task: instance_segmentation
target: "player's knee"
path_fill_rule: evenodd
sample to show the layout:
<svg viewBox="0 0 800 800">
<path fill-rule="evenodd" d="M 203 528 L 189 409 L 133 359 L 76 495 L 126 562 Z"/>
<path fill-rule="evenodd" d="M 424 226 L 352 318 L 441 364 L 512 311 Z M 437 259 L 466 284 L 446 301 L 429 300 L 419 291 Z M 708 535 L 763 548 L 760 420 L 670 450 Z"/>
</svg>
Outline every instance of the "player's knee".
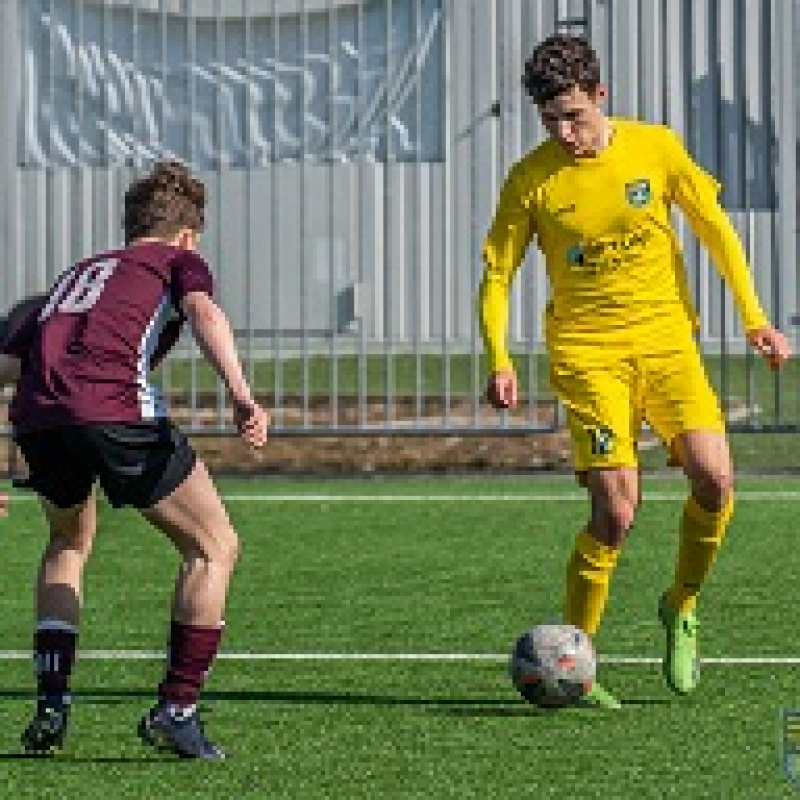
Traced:
<svg viewBox="0 0 800 800">
<path fill-rule="evenodd" d="M 627 532 L 633 524 L 636 513 L 636 501 L 627 497 L 615 499 L 610 505 L 608 515 L 610 525 L 621 539 Z"/>
<path fill-rule="evenodd" d="M 610 498 L 601 511 L 593 514 L 592 525 L 593 533 L 597 539 L 607 546 L 616 549 L 621 547 L 628 531 L 632 526 L 636 512 L 636 504 L 634 500 L 624 497 Z"/>
<path fill-rule="evenodd" d="M 733 490 L 733 478 L 732 471 L 725 465 L 710 465 L 699 470 L 692 481 L 693 494 L 699 499 L 704 507 L 711 508 L 721 508 L 727 501 Z"/>
<path fill-rule="evenodd" d="M 238 561 L 241 555 L 241 541 L 238 535 L 233 528 L 230 528 L 229 534 L 230 538 L 228 544 L 228 561 L 232 569 Z"/>
<path fill-rule="evenodd" d="M 213 549 L 212 560 L 216 561 L 229 570 L 232 570 L 239 558 L 241 549 L 240 541 L 238 535 L 230 525 L 226 525 L 218 531 Z"/>
</svg>

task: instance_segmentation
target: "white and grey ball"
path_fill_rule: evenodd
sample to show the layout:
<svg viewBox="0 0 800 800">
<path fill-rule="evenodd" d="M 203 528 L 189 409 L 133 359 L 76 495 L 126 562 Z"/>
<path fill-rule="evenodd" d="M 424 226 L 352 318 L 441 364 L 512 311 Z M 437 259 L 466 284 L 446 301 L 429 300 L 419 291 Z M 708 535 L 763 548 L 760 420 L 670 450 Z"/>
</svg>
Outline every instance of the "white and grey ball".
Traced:
<svg viewBox="0 0 800 800">
<path fill-rule="evenodd" d="M 579 628 L 565 624 L 542 624 L 529 629 L 517 640 L 511 655 L 509 667 L 514 685 L 526 701 L 542 708 L 560 708 L 574 704 L 589 691 L 595 680 L 596 668 L 596 658 L 593 646 L 588 636 Z"/>
</svg>

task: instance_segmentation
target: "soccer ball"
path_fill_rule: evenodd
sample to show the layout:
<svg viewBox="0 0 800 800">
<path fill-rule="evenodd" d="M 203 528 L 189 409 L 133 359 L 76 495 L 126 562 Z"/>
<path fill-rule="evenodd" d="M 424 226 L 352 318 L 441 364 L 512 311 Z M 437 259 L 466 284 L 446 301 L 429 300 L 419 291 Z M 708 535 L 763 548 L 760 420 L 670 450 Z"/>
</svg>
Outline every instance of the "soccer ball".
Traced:
<svg viewBox="0 0 800 800">
<path fill-rule="evenodd" d="M 509 668 L 514 685 L 527 702 L 542 708 L 556 709 L 577 703 L 592 687 L 596 672 L 596 656 L 590 639 L 582 630 L 568 624 L 542 624 L 529 629 L 518 639 L 511 654 Z"/>
</svg>

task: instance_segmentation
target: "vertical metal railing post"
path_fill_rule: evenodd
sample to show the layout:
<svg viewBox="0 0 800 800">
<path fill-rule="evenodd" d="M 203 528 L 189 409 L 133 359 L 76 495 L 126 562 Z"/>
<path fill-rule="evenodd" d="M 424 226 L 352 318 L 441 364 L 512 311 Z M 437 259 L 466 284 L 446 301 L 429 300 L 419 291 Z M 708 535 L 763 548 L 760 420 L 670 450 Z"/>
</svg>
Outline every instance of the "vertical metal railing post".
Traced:
<svg viewBox="0 0 800 800">
<path fill-rule="evenodd" d="M 365 225 L 364 180 L 366 149 L 366 132 L 364 116 L 365 106 L 365 97 L 364 86 L 367 68 L 366 51 L 366 43 L 363 0 L 358 0 L 356 29 L 357 51 L 356 121 L 357 196 L 358 266 L 358 281 L 360 286 L 364 286 L 365 276 Z M 368 364 L 366 321 L 362 312 L 357 319 L 358 331 L 357 381 L 358 403 L 358 425 L 363 429 L 367 423 L 367 398 Z"/>
<path fill-rule="evenodd" d="M 273 408 L 278 421 L 276 426 L 279 430 L 283 425 L 284 402 L 283 397 L 283 360 L 281 330 L 280 297 L 281 284 L 280 275 L 280 207 L 278 193 L 279 153 L 278 118 L 278 105 L 279 101 L 277 64 L 280 56 L 280 22 L 277 12 L 276 0 L 272 0 L 271 9 L 273 47 L 273 98 L 272 157 L 270 165 L 270 203 L 272 218 L 270 295 L 272 338 L 272 354 L 274 389 L 274 399 Z"/>
<path fill-rule="evenodd" d="M 765 41 L 767 47 L 769 70 L 764 70 L 764 79 L 768 82 L 766 92 L 765 123 L 769 132 L 767 138 L 769 153 L 769 194 L 771 254 L 770 267 L 771 280 L 770 317 L 775 324 L 780 325 L 781 295 L 781 274 L 779 258 L 778 233 L 777 227 L 779 203 L 782 199 L 778 194 L 779 181 L 777 172 L 780 167 L 778 160 L 779 146 L 776 140 L 778 128 L 777 117 L 782 111 L 775 101 L 771 71 L 776 69 L 779 60 L 775 45 L 781 35 L 776 26 L 778 18 L 775 14 L 774 1 L 770 0 L 763 4 Z M 778 425 L 781 420 L 781 391 L 782 381 L 780 371 L 774 371 L 774 382 L 773 424 Z"/>
<path fill-rule="evenodd" d="M 453 72 L 453 61 L 456 50 L 452 43 L 452 33 L 455 0 L 441 0 L 446 9 L 443 29 L 444 37 L 445 137 L 445 198 L 444 209 L 445 231 L 443 245 L 441 319 L 441 345 L 443 392 L 443 404 L 442 425 L 447 428 L 450 424 L 450 283 L 453 269 L 456 193 L 452 190 L 455 172 L 453 161 L 454 157 L 453 120 L 454 109 Z"/>
<path fill-rule="evenodd" d="M 422 103 L 422 67 L 421 63 L 422 15 L 421 0 L 414 0 L 412 25 L 413 45 L 415 54 L 413 74 L 414 98 L 414 166 L 412 184 L 412 212 L 410 216 L 410 225 L 412 236 L 411 278 L 409 290 L 411 306 L 412 340 L 414 371 L 414 420 L 417 425 L 422 424 L 424 383 L 423 374 L 423 360 L 421 343 L 422 321 L 422 298 L 421 217 L 422 131 L 421 123 Z"/>
<path fill-rule="evenodd" d="M 775 310 L 775 324 L 782 327 L 786 324 L 787 309 L 783 295 L 784 289 L 792 285 L 786 272 L 790 267 L 796 270 L 798 250 L 798 181 L 800 174 L 798 167 L 798 146 L 799 136 L 797 111 L 799 78 L 797 60 L 797 32 L 800 28 L 797 17 L 800 12 L 800 3 L 776 2 L 772 6 L 775 17 L 775 61 L 772 68 L 775 78 L 775 105 L 779 112 L 775 140 L 775 163 L 777 167 L 775 194 L 777 202 L 774 214 L 773 243 L 776 253 L 773 263 L 781 276 L 778 282 L 778 296 L 780 300 Z M 781 378 L 780 371 L 776 376 L 776 392 L 780 395 L 781 386 L 791 385 L 786 374 Z M 776 416 L 781 421 L 784 409 L 780 407 Z M 793 281 L 798 284 L 796 271 Z M 794 408 L 797 415 L 797 404 Z"/>
<path fill-rule="evenodd" d="M 333 5 L 331 0 L 326 0 L 328 58 L 327 108 L 328 118 L 328 155 L 326 169 L 328 186 L 328 210 L 327 229 L 328 236 L 329 326 L 330 330 L 329 349 L 331 428 L 338 428 L 339 407 L 339 357 L 338 336 L 339 322 L 337 305 L 334 237 L 335 225 L 335 212 L 336 141 L 337 121 L 335 96 L 338 89 L 336 78 L 339 72 L 339 46 L 337 10 Z"/>
<path fill-rule="evenodd" d="M 393 24 L 393 0 L 386 0 L 386 42 L 385 75 L 383 85 L 385 107 L 384 124 L 383 203 L 383 216 L 381 221 L 383 250 L 383 282 L 384 294 L 383 298 L 385 373 L 385 424 L 391 427 L 394 417 L 394 336 L 393 309 L 391 300 L 392 290 L 392 230 L 391 209 L 392 203 L 391 176 L 398 174 L 394 168 L 392 141 L 391 118 L 392 112 L 390 87 L 394 63 Z"/>
<path fill-rule="evenodd" d="M 246 203 L 244 225 L 244 292 L 244 307 L 246 338 L 245 343 L 245 357 L 248 380 L 254 394 L 257 392 L 256 369 L 254 349 L 252 312 L 253 294 L 252 271 L 253 262 L 252 229 L 253 197 L 252 178 L 255 165 L 253 133 L 251 129 L 253 123 L 254 109 L 253 97 L 255 74 L 252 69 L 254 65 L 251 0 L 244 0 L 244 62 L 243 77 L 245 90 L 244 97 L 245 106 L 243 140 L 245 159 L 243 167 Z"/>
<path fill-rule="evenodd" d="M 305 80 L 301 81 L 301 142 L 300 165 L 300 243 L 301 265 L 301 289 L 300 306 L 302 337 L 303 392 L 303 428 L 308 428 L 310 424 L 309 402 L 310 388 L 310 372 L 309 311 L 308 294 L 310 286 L 309 273 L 307 214 L 307 176 L 308 134 L 307 117 L 309 109 L 309 101 Z M 305 0 L 299 0 L 299 10 L 301 21 L 301 61 L 304 71 L 307 67 L 309 48 L 308 13 Z"/>
<path fill-rule="evenodd" d="M 470 16 L 470 45 L 469 49 L 470 103 L 469 113 L 466 118 L 469 122 L 468 150 L 470 163 L 469 178 L 469 229 L 467 258 L 469 263 L 470 289 L 477 285 L 478 276 L 477 241 L 477 229 L 478 225 L 477 212 L 478 155 L 476 144 L 483 115 L 478 110 L 477 96 L 478 88 L 477 53 L 485 53 L 478 41 L 478 27 L 476 23 L 476 9 L 475 0 L 470 0 L 469 12 Z M 478 357 L 477 327 L 474 321 L 474 315 L 470 315 L 469 324 L 469 383 L 470 399 L 473 425 L 477 427 L 479 410 L 480 380 Z M 491 65 L 494 45 L 492 41 L 487 54 L 487 60 Z M 488 68 L 494 73 L 494 64 Z"/>
</svg>

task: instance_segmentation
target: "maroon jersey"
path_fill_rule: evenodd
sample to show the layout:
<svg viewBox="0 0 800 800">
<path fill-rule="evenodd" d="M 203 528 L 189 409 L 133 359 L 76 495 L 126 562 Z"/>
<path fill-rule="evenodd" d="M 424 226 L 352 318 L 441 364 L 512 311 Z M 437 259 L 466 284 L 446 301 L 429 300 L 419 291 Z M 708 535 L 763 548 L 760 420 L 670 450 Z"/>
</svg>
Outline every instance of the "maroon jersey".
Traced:
<svg viewBox="0 0 800 800">
<path fill-rule="evenodd" d="M 3 351 L 23 360 L 24 367 L 8 414 L 16 432 L 85 423 L 138 422 L 164 416 L 166 411 L 156 388 L 149 381 L 150 363 L 163 329 L 179 310 L 182 298 L 191 291 L 213 292 L 213 280 L 207 264 L 199 254 L 156 242 L 145 242 L 83 260 L 62 275 L 49 292 L 47 302 L 38 314 L 31 314 L 3 345 Z"/>
</svg>

